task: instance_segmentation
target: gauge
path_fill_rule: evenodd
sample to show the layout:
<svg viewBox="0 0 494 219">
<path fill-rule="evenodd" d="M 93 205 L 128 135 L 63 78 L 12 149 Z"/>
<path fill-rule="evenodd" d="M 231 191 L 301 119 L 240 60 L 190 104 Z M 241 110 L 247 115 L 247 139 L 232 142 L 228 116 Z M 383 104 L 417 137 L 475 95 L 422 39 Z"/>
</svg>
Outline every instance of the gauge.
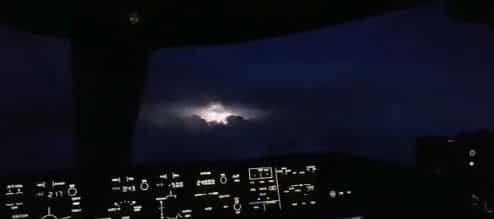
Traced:
<svg viewBox="0 0 494 219">
<path fill-rule="evenodd" d="M 154 214 L 154 215 L 159 216 L 160 219 L 175 219 L 184 218 L 183 213 L 181 209 L 179 209 L 179 205 L 177 201 L 177 197 L 178 198 L 176 194 L 175 195 L 171 189 L 169 193 L 169 194 L 162 197 L 160 197 L 156 198 L 155 206 L 153 210 Z"/>
<path fill-rule="evenodd" d="M 36 183 L 22 184 L 8 184 L 4 186 L 4 197 L 2 206 L 9 216 L 9 218 L 16 219 L 31 218 L 38 219 L 77 219 L 82 218 L 81 213 L 82 215 L 81 195 L 79 189 L 76 184 L 68 182 L 67 180 L 53 180 L 36 181 Z"/>
<path fill-rule="evenodd" d="M 113 203 L 113 207 L 107 209 L 108 213 L 109 214 L 111 218 L 128 218 L 130 219 L 137 215 L 141 212 L 143 207 L 138 201 L 132 200 L 121 200 Z"/>
<path fill-rule="evenodd" d="M 149 190 L 149 182 L 145 179 L 139 179 L 133 176 L 120 176 L 116 177 L 111 177 L 111 185 L 108 189 L 108 195 L 106 195 L 105 205 L 102 212 L 98 212 L 96 218 L 103 218 L 107 219 L 112 218 L 125 218 L 127 219 L 142 218 L 143 205 L 141 200 L 143 195 Z"/>
<path fill-rule="evenodd" d="M 243 212 L 241 195 L 238 191 L 242 191 L 242 187 L 245 186 L 242 182 L 247 183 L 247 181 L 242 181 L 239 170 L 214 168 L 215 169 L 207 169 L 201 168 L 194 177 L 193 183 L 193 194 L 194 210 L 197 215 L 203 217 L 213 217 L 217 215 L 227 216 L 235 216 L 239 215 Z"/>
<path fill-rule="evenodd" d="M 61 180 L 59 181 L 53 180 L 51 181 L 42 181 L 35 184 L 34 191 L 34 202 L 39 203 L 39 208 L 35 209 L 34 214 L 40 216 L 34 216 L 34 218 L 51 219 L 74 219 L 81 218 L 82 209 L 80 192 L 76 184 L 69 183 Z"/>
<path fill-rule="evenodd" d="M 191 204 L 184 202 L 184 191 L 185 185 L 181 174 L 177 172 L 173 171 L 164 171 L 157 175 L 153 180 L 153 191 L 151 199 L 149 199 L 149 206 L 152 206 L 148 216 L 149 218 L 164 219 L 174 219 L 187 218 L 191 217 L 192 213 L 192 209 L 186 207 Z"/>
</svg>

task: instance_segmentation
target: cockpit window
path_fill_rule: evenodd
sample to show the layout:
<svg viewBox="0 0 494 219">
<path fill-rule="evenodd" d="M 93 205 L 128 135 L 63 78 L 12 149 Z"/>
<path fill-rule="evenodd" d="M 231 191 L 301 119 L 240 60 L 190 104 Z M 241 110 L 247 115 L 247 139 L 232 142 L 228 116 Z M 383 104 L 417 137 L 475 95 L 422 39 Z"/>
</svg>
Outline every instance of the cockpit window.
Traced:
<svg viewBox="0 0 494 219">
<path fill-rule="evenodd" d="M 68 43 L 64 40 L 38 36 L 28 33 L 15 31 L 11 29 L 1 28 L 0 33 L 0 144 L 3 150 L 0 154 L 0 171 L 7 174 L 13 171 L 29 171 L 61 169 L 72 167 L 74 159 L 72 153 L 73 149 L 72 132 L 73 128 L 72 107 L 72 92 L 70 68 L 70 48 Z"/>
<path fill-rule="evenodd" d="M 494 122 L 489 115 L 494 109 L 490 95 L 494 88 L 487 82 L 493 80 L 494 63 L 489 61 L 494 49 L 493 33 L 487 27 L 452 23 L 440 10 L 422 8 L 405 11 L 331 27 L 316 31 L 250 42 L 208 47 L 161 49 L 154 53 L 151 64 L 149 78 L 134 141 L 135 163 L 169 160 L 237 159 L 285 154 L 328 152 L 345 152 L 374 159 L 392 161 L 413 166 L 415 138 L 422 135 L 455 133 L 461 130 L 492 126 Z"/>
</svg>

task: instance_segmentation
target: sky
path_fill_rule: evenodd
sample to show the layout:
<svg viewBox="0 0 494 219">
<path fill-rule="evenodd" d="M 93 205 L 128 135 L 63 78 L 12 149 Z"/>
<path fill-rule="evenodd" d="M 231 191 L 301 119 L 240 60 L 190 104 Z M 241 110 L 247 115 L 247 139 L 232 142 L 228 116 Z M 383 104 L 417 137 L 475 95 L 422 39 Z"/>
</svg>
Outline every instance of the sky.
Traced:
<svg viewBox="0 0 494 219">
<path fill-rule="evenodd" d="M 378 160 L 384 160 L 407 165 L 414 165 L 414 140 L 419 135 L 452 135 L 459 131 L 494 127 L 494 105 L 489 94 L 494 93 L 493 80 L 494 63 L 490 59 L 494 54 L 494 32 L 483 25 L 452 23 L 440 10 L 433 8 L 417 8 L 330 27 L 321 30 L 243 43 L 219 46 L 187 48 L 161 49 L 152 54 L 146 91 L 134 141 L 134 163 L 139 164 L 173 160 L 189 160 L 242 159 L 287 154 L 327 152 L 343 152 Z M 67 40 L 36 36 L 0 28 L 0 88 L 1 92 L 0 123 L 0 143 L 7 152 L 0 154 L 0 171 L 69 168 L 74 165 L 72 138 L 70 67 L 70 46 Z M 190 106 L 202 106 L 212 102 L 220 102 L 227 107 L 254 110 L 263 114 L 254 119 L 246 120 L 238 118 L 227 126 L 209 126 L 197 117 L 182 118 L 175 112 Z"/>
</svg>

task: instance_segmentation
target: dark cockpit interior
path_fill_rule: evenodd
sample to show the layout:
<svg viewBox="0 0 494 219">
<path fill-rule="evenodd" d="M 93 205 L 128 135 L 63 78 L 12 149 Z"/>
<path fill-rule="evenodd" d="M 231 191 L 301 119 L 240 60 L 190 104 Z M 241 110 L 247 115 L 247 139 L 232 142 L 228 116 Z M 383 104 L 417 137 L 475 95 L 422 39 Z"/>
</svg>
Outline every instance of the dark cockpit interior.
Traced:
<svg viewBox="0 0 494 219">
<path fill-rule="evenodd" d="M 275 218 L 355 219 L 416 218 L 494 218 L 493 166 L 494 120 L 493 86 L 494 16 L 493 3 L 475 0 L 440 0 L 312 1 L 302 2 L 253 0 L 249 1 L 66 1 L 9 1 L 0 5 L 0 119 L 0 218 L 17 219 L 118 219 Z"/>
</svg>

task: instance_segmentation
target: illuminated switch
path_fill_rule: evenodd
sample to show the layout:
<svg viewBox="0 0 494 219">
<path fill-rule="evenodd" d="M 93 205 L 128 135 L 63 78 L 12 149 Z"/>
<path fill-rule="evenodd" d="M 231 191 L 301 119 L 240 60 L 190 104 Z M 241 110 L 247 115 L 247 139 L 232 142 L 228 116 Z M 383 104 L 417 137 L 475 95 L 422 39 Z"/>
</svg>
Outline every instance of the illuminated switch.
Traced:
<svg viewBox="0 0 494 219">
<path fill-rule="evenodd" d="M 228 194 L 222 194 L 224 195 L 219 195 L 219 199 L 229 198 L 232 196 Z"/>
<path fill-rule="evenodd" d="M 78 191 L 74 184 L 70 184 L 68 190 L 67 188 L 67 193 L 69 197 L 73 197 L 77 195 L 78 193 Z"/>
<path fill-rule="evenodd" d="M 215 185 L 216 183 L 215 179 L 207 179 L 203 180 L 198 180 L 196 184 L 198 186 L 208 186 Z"/>
<path fill-rule="evenodd" d="M 306 169 L 309 173 L 313 173 L 316 172 L 317 168 L 315 165 L 310 165 L 312 166 L 307 166 Z"/>
<path fill-rule="evenodd" d="M 14 214 L 16 215 L 12 215 L 12 219 L 20 219 L 29 218 L 29 214 Z"/>
<path fill-rule="evenodd" d="M 475 157 L 477 155 L 477 151 L 475 149 L 471 149 L 469 152 L 469 156 L 471 157 Z"/>
<path fill-rule="evenodd" d="M 142 208 L 142 206 L 134 206 L 133 210 L 134 208 L 134 212 L 141 212 Z"/>
<path fill-rule="evenodd" d="M 66 185 L 66 182 L 60 181 L 62 182 L 58 182 L 52 181 L 52 187 L 62 186 Z"/>
<path fill-rule="evenodd" d="M 200 172 L 201 177 L 202 176 L 210 175 L 213 174 L 209 171 L 202 171 L 204 172 Z"/>
<path fill-rule="evenodd" d="M 134 192 L 136 191 L 136 187 L 134 186 L 122 186 L 122 192 L 126 193 L 127 192 Z"/>
<path fill-rule="evenodd" d="M 287 175 L 288 173 L 288 169 L 286 167 L 282 167 L 281 169 L 281 173 L 284 175 Z"/>
<path fill-rule="evenodd" d="M 23 188 L 23 185 L 19 184 L 13 184 L 11 185 L 7 185 L 7 189 L 18 189 Z"/>
<path fill-rule="evenodd" d="M 225 173 L 221 173 L 223 174 L 220 174 L 220 179 L 219 180 L 221 184 L 227 184 L 228 180 L 228 179 Z"/>
<path fill-rule="evenodd" d="M 306 187 L 308 192 L 309 190 L 310 192 L 315 190 L 315 186 L 313 185 L 309 185 Z"/>
<path fill-rule="evenodd" d="M 332 198 L 336 198 L 337 194 L 336 191 L 333 190 L 329 192 L 330 197 Z"/>
<path fill-rule="evenodd" d="M 257 169 L 249 169 L 249 175 L 250 179 L 258 179 L 262 177 L 262 176 L 261 172 Z"/>
<path fill-rule="evenodd" d="M 15 194 L 11 191 L 13 190 L 8 189 L 6 193 L 4 194 L 7 196 L 11 196 Z"/>
<path fill-rule="evenodd" d="M 263 170 L 262 177 L 266 178 L 270 178 L 272 177 L 272 173 L 270 168 L 267 168 Z"/>
<path fill-rule="evenodd" d="M 184 188 L 184 182 L 174 182 L 169 185 L 170 187 L 175 189 L 178 188 Z"/>
</svg>

